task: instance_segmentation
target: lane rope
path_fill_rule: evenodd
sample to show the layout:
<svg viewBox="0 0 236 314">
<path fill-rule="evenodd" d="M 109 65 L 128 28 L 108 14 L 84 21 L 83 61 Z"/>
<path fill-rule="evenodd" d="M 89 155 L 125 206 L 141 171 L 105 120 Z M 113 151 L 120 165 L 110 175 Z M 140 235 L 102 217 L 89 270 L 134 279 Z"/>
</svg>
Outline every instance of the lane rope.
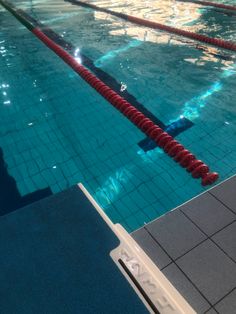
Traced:
<svg viewBox="0 0 236 314">
<path fill-rule="evenodd" d="M 108 9 L 99 7 L 93 4 L 92 4 L 77 0 L 64 0 L 71 3 L 77 5 L 84 7 L 93 9 L 102 12 L 115 16 L 138 25 L 144 26 L 149 28 L 156 29 L 188 38 L 201 42 L 215 46 L 219 48 L 222 48 L 227 50 L 236 51 L 236 43 L 230 41 L 226 41 L 221 39 L 210 37 L 192 32 L 184 30 L 152 21 L 147 20 L 133 16 L 118 12 L 113 11 Z"/>
<path fill-rule="evenodd" d="M 18 10 L 7 1 L 0 0 L 0 3 L 21 22 L 38 38 L 49 48 L 57 54 L 62 59 L 92 87 L 112 105 L 118 110 L 144 133 L 148 136 L 172 158 L 181 166 L 191 173 L 193 178 L 201 178 L 201 182 L 203 186 L 213 184 L 219 177 L 218 173 L 214 172 L 210 172 L 209 167 L 204 162 L 200 160 L 170 135 L 153 122 L 123 98 L 114 91 L 82 65 L 71 55 L 47 36 L 43 32 L 39 27 L 34 27 L 34 25 L 24 17 L 24 13 L 22 10 Z"/>
<path fill-rule="evenodd" d="M 227 10 L 236 11 L 236 6 L 223 4 L 221 3 L 217 3 L 208 1 L 194 0 L 179 0 L 177 1 L 184 2 L 189 2 L 205 6 L 210 6 L 219 8 Z"/>
</svg>

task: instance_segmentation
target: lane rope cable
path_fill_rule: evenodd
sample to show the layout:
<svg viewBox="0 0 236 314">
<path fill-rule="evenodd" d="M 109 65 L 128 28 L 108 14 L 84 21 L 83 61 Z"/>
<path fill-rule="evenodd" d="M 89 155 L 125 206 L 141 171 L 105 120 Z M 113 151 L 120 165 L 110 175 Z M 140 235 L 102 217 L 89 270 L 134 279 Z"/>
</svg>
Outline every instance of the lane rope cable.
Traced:
<svg viewBox="0 0 236 314">
<path fill-rule="evenodd" d="M 118 110 L 144 133 L 148 136 L 172 158 L 189 172 L 190 172 L 193 178 L 202 178 L 201 182 L 203 186 L 213 184 L 219 177 L 218 173 L 214 172 L 210 172 L 209 167 L 204 162 L 200 160 L 170 135 L 153 122 L 128 102 L 105 84 L 81 64 L 71 55 L 47 36 L 43 32 L 39 27 L 35 27 L 30 21 L 25 18 L 24 11 L 16 8 L 8 2 L 3 0 L 0 0 L 0 3 L 10 12 L 39 39 L 49 48 L 53 51 L 62 59 L 92 87 L 112 105 Z"/>
</svg>

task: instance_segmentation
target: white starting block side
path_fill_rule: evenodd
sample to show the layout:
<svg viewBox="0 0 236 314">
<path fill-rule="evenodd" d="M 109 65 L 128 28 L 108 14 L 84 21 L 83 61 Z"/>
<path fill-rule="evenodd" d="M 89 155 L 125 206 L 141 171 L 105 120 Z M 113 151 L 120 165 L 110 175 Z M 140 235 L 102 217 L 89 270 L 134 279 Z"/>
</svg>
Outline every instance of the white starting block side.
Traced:
<svg viewBox="0 0 236 314">
<path fill-rule="evenodd" d="M 120 245 L 118 247 L 111 251 L 110 255 L 123 274 L 135 290 L 138 295 L 151 313 L 170 314 L 197 314 L 190 305 L 169 281 L 130 235 L 120 224 L 113 224 L 112 222 L 102 209 L 93 198 L 83 185 L 80 183 L 78 185 L 92 204 L 115 234 L 120 241 Z"/>
</svg>

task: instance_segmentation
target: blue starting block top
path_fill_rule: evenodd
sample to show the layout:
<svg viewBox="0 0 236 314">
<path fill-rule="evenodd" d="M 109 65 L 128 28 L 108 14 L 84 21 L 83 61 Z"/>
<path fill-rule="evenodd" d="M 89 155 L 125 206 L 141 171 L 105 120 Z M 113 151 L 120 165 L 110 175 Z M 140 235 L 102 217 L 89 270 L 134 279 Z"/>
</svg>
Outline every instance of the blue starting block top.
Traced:
<svg viewBox="0 0 236 314">
<path fill-rule="evenodd" d="M 148 313 L 142 302 L 109 256 L 110 251 L 119 245 L 119 241 L 80 189 L 76 185 L 64 192 L 54 195 L 4 216 L 0 217 L 0 313 L 5 314 L 48 314 L 113 313 L 131 314 Z"/>
</svg>

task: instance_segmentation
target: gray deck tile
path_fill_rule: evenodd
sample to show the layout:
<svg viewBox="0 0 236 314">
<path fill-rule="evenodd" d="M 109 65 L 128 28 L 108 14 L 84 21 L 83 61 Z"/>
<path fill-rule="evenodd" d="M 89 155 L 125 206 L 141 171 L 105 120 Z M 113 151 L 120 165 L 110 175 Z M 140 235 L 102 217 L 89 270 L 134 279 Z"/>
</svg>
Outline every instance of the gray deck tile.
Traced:
<svg viewBox="0 0 236 314">
<path fill-rule="evenodd" d="M 193 221 L 198 225 L 200 229 L 206 233 L 209 236 L 218 231 L 228 224 L 233 221 L 236 217 L 232 212 L 213 196 L 209 193 L 204 193 L 178 208 L 182 211 Z"/>
<path fill-rule="evenodd" d="M 236 213 L 236 176 L 233 177 L 226 181 L 222 184 L 216 187 L 209 191 L 211 194 L 215 196 L 227 206 Z"/>
<path fill-rule="evenodd" d="M 168 256 L 158 244 L 143 227 L 132 234 L 133 237 L 146 253 L 160 269 L 164 267 L 169 264 L 171 260 Z"/>
<path fill-rule="evenodd" d="M 179 210 L 175 210 L 167 214 L 147 225 L 146 228 L 153 236 L 169 255 L 174 259 L 179 257 L 191 249 L 205 239 L 207 237 Z"/>
<path fill-rule="evenodd" d="M 234 259 L 235 263 L 236 261 L 236 222 L 233 223 L 222 230 L 212 237 L 212 238 L 230 257 Z"/>
<path fill-rule="evenodd" d="M 198 314 L 203 313 L 208 309 L 210 308 L 210 305 L 206 300 L 198 291 L 189 280 L 173 262 L 172 264 L 168 266 L 162 271 L 164 274 L 170 281 L 173 285 L 193 308 Z"/>
<path fill-rule="evenodd" d="M 179 259 L 177 263 L 182 270 L 203 294 L 209 301 L 209 302 L 213 304 L 217 302 L 228 293 L 235 287 L 236 269 L 236 264 L 229 258 L 210 240 L 207 240 Z"/>
<path fill-rule="evenodd" d="M 221 301 L 216 305 L 215 306 L 216 310 L 221 314 L 232 314 L 236 313 L 236 289 L 228 295 Z"/>
</svg>

